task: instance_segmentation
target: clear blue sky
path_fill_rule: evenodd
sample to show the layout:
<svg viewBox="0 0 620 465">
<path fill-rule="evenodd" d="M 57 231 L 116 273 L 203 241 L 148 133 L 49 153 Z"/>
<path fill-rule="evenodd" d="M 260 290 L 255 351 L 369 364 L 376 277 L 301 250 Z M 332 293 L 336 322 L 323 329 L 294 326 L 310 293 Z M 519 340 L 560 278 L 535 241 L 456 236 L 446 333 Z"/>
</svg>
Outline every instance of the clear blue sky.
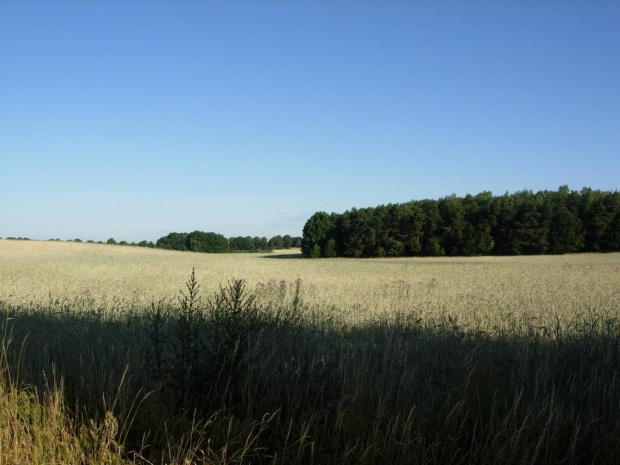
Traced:
<svg viewBox="0 0 620 465">
<path fill-rule="evenodd" d="M 618 189 L 620 176 L 620 2 L 503 1 L 475 2 L 359 2 L 45 1 L 5 0 L 0 3 L 0 236 L 27 236 L 31 238 L 153 240 L 172 231 L 210 230 L 227 235 L 300 235 L 306 219 L 317 210 L 333 211 L 456 194 L 554 189 L 566 183 L 572 188 Z"/>
</svg>

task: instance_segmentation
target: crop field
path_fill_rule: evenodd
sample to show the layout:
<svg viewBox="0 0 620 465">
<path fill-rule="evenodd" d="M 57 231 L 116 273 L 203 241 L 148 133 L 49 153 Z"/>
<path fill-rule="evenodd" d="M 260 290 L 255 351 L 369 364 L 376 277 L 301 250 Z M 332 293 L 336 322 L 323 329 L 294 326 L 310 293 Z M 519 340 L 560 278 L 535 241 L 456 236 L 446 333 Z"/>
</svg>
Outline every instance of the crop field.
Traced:
<svg viewBox="0 0 620 465">
<path fill-rule="evenodd" d="M 620 254 L 457 258 L 305 259 L 295 250 L 264 254 L 204 254 L 93 244 L 0 240 L 0 320 L 4 336 L 1 361 L 0 465 L 25 457 L 29 463 L 542 463 L 611 463 L 620 453 Z"/>
<path fill-rule="evenodd" d="M 481 329 L 491 329 L 502 322 L 522 318 L 535 318 L 555 321 L 592 311 L 602 314 L 617 315 L 620 311 L 620 254 L 581 254 L 561 256 L 541 256 L 454 258 L 332 259 L 317 260 L 303 259 L 298 251 L 280 251 L 270 254 L 201 254 L 98 244 L 6 241 L 0 242 L 0 300 L 14 304 L 48 304 L 50 300 L 77 302 L 87 300 L 107 308 L 149 304 L 162 298 L 176 299 L 193 268 L 203 293 L 213 292 L 232 278 L 243 279 L 251 289 L 289 289 L 301 278 L 301 290 L 305 303 L 312 307 L 334 306 L 341 317 L 352 323 L 365 321 L 380 315 L 388 317 L 396 311 L 421 313 L 430 318 L 449 314 Z"/>
</svg>

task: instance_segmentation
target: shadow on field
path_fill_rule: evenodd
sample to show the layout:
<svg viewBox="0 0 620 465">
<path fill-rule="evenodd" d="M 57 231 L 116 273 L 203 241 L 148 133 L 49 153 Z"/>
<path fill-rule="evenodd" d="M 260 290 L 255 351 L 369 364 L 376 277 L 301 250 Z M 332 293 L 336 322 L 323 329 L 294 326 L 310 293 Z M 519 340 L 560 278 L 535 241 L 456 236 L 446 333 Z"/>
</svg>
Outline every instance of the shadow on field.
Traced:
<svg viewBox="0 0 620 465">
<path fill-rule="evenodd" d="M 273 254 L 263 255 L 262 258 L 277 259 L 301 259 L 305 258 L 303 254 L 300 252 L 298 253 L 277 253 Z"/>
<path fill-rule="evenodd" d="M 201 453 L 224 448 L 234 457 L 246 448 L 244 458 L 253 463 L 436 463 L 612 463 L 620 454 L 620 322 L 613 320 L 574 320 L 571 334 L 552 333 L 544 328 L 522 327 L 489 335 L 448 323 L 440 325 L 403 317 L 352 327 L 340 323 L 328 308 L 323 314 L 305 312 L 296 304 L 266 307 L 242 289 L 232 289 L 203 307 L 188 299 L 175 308 L 161 303 L 142 309 L 131 308 L 109 315 L 102 311 L 0 306 L 11 373 L 22 383 L 37 387 L 40 391 L 62 380 L 68 402 L 99 418 L 112 409 L 122 425 L 127 425 L 125 450 L 137 449 L 147 435 L 151 460 L 157 461 L 195 425 L 195 419 L 210 419 L 194 448 Z"/>
</svg>

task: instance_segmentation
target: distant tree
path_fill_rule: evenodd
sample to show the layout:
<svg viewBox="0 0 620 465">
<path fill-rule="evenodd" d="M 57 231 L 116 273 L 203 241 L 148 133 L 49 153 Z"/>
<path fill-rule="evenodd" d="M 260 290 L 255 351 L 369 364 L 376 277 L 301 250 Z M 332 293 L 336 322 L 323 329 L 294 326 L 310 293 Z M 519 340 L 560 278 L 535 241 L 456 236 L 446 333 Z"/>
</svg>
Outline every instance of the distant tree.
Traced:
<svg viewBox="0 0 620 465">
<path fill-rule="evenodd" d="M 418 202 L 408 202 L 403 204 L 392 206 L 392 212 L 390 221 L 391 225 L 390 235 L 400 242 L 404 245 L 403 255 L 420 255 L 423 246 L 422 243 L 424 220 L 424 213 Z"/>
<path fill-rule="evenodd" d="M 453 195 L 439 200 L 438 205 L 441 217 L 440 238 L 446 253 L 449 255 L 458 255 L 462 253 L 462 247 L 465 231 L 467 225 L 465 221 L 465 211 L 462 199 Z"/>
<path fill-rule="evenodd" d="M 316 243 L 315 243 L 310 250 L 308 254 L 309 257 L 312 258 L 320 258 L 321 256 L 321 250 L 320 246 Z"/>
<path fill-rule="evenodd" d="M 307 221 L 304 227 L 302 246 L 302 252 L 307 255 L 312 256 L 316 255 L 316 245 L 318 248 L 320 257 L 329 239 L 333 237 L 334 224 L 330 216 L 324 212 L 317 212 Z"/>
<path fill-rule="evenodd" d="M 616 225 L 616 219 L 620 209 L 619 192 L 603 192 L 585 188 L 581 191 L 582 199 L 581 214 L 580 216 L 583 224 L 585 241 L 585 249 L 588 251 L 607 251 L 618 250 L 617 246 L 612 246 L 615 242 L 616 231 L 612 228 Z"/>
<path fill-rule="evenodd" d="M 326 243 L 324 251 L 323 256 L 329 258 L 338 256 L 337 250 L 336 241 L 334 238 L 330 238 Z"/>
<path fill-rule="evenodd" d="M 257 251 L 261 249 L 259 249 L 260 243 L 260 237 L 259 237 L 256 236 L 251 238 L 252 244 L 252 251 Z"/>
<path fill-rule="evenodd" d="M 92 240 L 87 240 L 87 243 L 94 243 L 94 241 Z"/>
<path fill-rule="evenodd" d="M 436 237 L 432 236 L 427 242 L 425 253 L 429 256 L 441 256 L 445 255 L 445 251 Z"/>
<path fill-rule="evenodd" d="M 607 207 L 610 213 L 611 219 L 605 240 L 604 242 L 606 251 L 616 251 L 620 250 L 620 192 L 615 191 L 607 193 L 606 200 Z"/>
<path fill-rule="evenodd" d="M 255 250 L 254 243 L 254 239 L 250 236 L 246 236 L 242 238 L 242 240 L 243 250 L 250 251 L 250 252 L 254 250 Z"/>
<path fill-rule="evenodd" d="M 123 240 L 119 242 L 119 245 L 129 245 L 127 241 Z"/>
<path fill-rule="evenodd" d="M 117 244 L 114 238 L 109 238 L 106 243 L 108 244 L 112 244 L 113 245 Z"/>
<path fill-rule="evenodd" d="M 262 238 L 257 236 L 252 239 L 253 245 L 253 251 L 268 251 L 269 247 L 267 238 Z"/>
<path fill-rule="evenodd" d="M 78 238 L 77 238 L 72 241 L 74 242 L 82 242 L 82 240 Z"/>
<path fill-rule="evenodd" d="M 188 234 L 186 233 L 180 233 L 172 232 L 165 236 L 158 239 L 156 243 L 156 247 L 159 248 L 171 250 L 188 250 L 187 243 L 186 245 Z"/>
<path fill-rule="evenodd" d="M 360 209 L 353 208 L 338 218 L 333 214 L 328 217 L 324 227 L 330 226 L 325 241 L 332 237 L 336 237 L 341 255 L 352 257 L 375 256 L 379 253 L 378 249 L 383 238 L 383 225 L 378 219 L 374 218 L 373 209 L 368 208 Z M 304 227 L 304 240 L 306 231 Z"/>
<path fill-rule="evenodd" d="M 282 236 L 278 235 L 273 237 L 269 240 L 269 244 L 270 248 L 275 249 L 282 249 L 284 246 L 284 244 Z"/>
<path fill-rule="evenodd" d="M 265 237 L 261 237 L 258 242 L 256 247 L 255 248 L 256 250 L 267 251 L 269 250 L 269 243 L 267 238 Z"/>
<path fill-rule="evenodd" d="M 497 208 L 497 202 L 490 192 L 484 192 L 475 196 L 467 195 L 463 200 L 465 227 L 463 234 L 461 250 L 461 254 L 467 256 L 472 256 L 485 255 L 491 252 L 495 246 L 495 242 L 493 238 L 493 230 L 497 224 L 496 212 Z"/>
<path fill-rule="evenodd" d="M 290 249 L 292 245 L 292 238 L 289 234 L 283 236 L 283 245 L 284 249 Z"/>
<path fill-rule="evenodd" d="M 229 240 L 221 234 L 210 232 L 195 231 L 188 234 L 186 239 L 187 249 L 195 252 L 212 253 L 224 253 L 230 251 Z"/>
<path fill-rule="evenodd" d="M 293 237 L 292 240 L 292 247 L 299 248 L 302 246 L 302 237 Z"/>
<path fill-rule="evenodd" d="M 248 236 L 245 237 L 241 236 L 233 237 L 229 238 L 229 245 L 230 251 L 237 251 L 250 252 L 256 249 L 255 245 L 255 241 L 252 237 Z"/>
<path fill-rule="evenodd" d="M 433 243 L 429 248 L 429 243 L 433 237 L 437 240 L 437 236 L 440 232 L 441 224 L 441 215 L 439 209 L 438 202 L 434 200 L 423 200 L 419 202 L 419 207 L 424 218 L 424 223 L 422 227 L 422 248 L 421 253 L 425 255 L 429 255 L 429 249 L 434 250 L 435 248 Z"/>
<path fill-rule="evenodd" d="M 551 224 L 549 235 L 549 249 L 550 253 L 557 254 L 572 253 L 580 250 L 584 247 L 583 238 L 583 233 L 581 221 L 571 212 L 564 206 L 559 206 L 554 214 L 553 221 Z"/>
<path fill-rule="evenodd" d="M 242 250 L 241 237 L 230 237 L 229 240 L 229 250 L 233 252 Z"/>
<path fill-rule="evenodd" d="M 386 255 L 391 256 L 399 256 L 403 254 L 405 247 L 403 243 L 399 241 L 392 238 L 388 238 L 386 242 L 386 246 L 385 251 Z"/>
<path fill-rule="evenodd" d="M 544 196 L 542 193 L 535 194 L 530 191 L 523 191 L 515 195 L 517 210 L 509 236 L 511 240 L 512 252 L 515 254 L 525 254 L 529 255 L 544 254 L 548 248 L 548 232 L 549 223 L 545 221 Z"/>
<path fill-rule="evenodd" d="M 464 238 L 461 250 L 461 254 L 465 256 L 476 256 L 488 254 L 493 248 L 495 243 L 491 235 L 490 228 L 483 225 L 478 225 L 468 224 L 464 232 Z"/>
<path fill-rule="evenodd" d="M 548 240 L 550 253 L 559 254 L 577 252 L 584 248 L 584 233 L 582 223 L 578 216 L 580 200 L 578 192 L 571 192 L 567 186 L 561 186 L 557 192 L 548 193 L 547 198 L 552 215 L 549 226 L 549 236 Z"/>
</svg>

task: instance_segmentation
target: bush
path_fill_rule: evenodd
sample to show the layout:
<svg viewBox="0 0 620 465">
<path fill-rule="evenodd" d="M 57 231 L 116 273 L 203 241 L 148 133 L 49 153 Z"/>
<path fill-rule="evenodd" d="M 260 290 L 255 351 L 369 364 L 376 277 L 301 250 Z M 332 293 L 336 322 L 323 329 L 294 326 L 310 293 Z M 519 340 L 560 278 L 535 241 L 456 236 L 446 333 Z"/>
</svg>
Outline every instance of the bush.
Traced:
<svg viewBox="0 0 620 465">
<path fill-rule="evenodd" d="M 149 313 L 148 335 L 152 344 L 151 365 L 156 375 L 169 389 L 169 396 L 175 400 L 177 408 L 187 408 L 199 405 L 205 407 L 211 397 L 232 399 L 237 393 L 236 379 L 240 361 L 244 359 L 248 348 L 248 334 L 255 332 L 266 317 L 255 295 L 247 290 L 245 281 L 233 279 L 205 301 L 200 297 L 200 288 L 193 269 L 185 291 L 180 291 L 178 306 L 172 308 L 153 304 Z M 223 380 L 223 384 L 213 383 L 216 378 Z"/>
</svg>

